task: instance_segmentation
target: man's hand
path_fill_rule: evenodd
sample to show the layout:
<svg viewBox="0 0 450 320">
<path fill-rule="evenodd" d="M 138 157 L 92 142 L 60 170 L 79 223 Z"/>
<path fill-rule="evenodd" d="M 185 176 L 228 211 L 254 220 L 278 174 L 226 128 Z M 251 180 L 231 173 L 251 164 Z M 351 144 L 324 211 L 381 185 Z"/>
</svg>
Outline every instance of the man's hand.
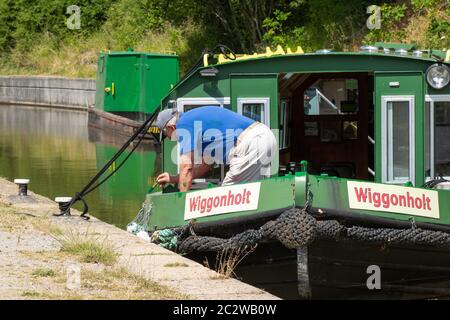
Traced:
<svg viewBox="0 0 450 320">
<path fill-rule="evenodd" d="M 161 174 L 156 178 L 156 182 L 162 187 L 169 183 L 175 183 L 178 181 L 178 177 L 169 175 L 167 172 L 165 172 Z"/>
</svg>

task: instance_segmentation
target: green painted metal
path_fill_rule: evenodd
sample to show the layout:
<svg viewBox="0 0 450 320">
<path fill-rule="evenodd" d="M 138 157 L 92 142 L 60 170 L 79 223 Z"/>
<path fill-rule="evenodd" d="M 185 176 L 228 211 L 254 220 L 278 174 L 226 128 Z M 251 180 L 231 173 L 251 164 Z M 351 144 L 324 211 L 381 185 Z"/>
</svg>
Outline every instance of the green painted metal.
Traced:
<svg viewBox="0 0 450 320">
<path fill-rule="evenodd" d="M 343 179 L 335 177 L 309 175 L 305 173 L 298 173 L 294 175 L 290 175 L 262 180 L 260 199 L 260 203 L 257 210 L 236 212 L 200 218 L 194 222 L 218 222 L 226 219 L 238 217 L 257 218 L 260 213 L 292 206 L 305 206 L 308 188 L 312 193 L 313 199 L 311 205 L 324 211 L 333 210 L 377 217 L 382 217 L 395 220 L 406 221 L 413 219 L 418 222 L 423 222 L 445 224 L 450 224 L 450 203 L 449 190 L 436 190 L 439 196 L 440 219 L 436 219 L 412 215 L 382 211 L 360 210 L 350 209 L 347 182 L 358 180 Z M 160 193 L 148 194 L 145 202 L 147 210 L 151 211 L 150 229 L 162 229 L 185 225 L 189 222 L 183 219 L 186 193 L 177 192 L 164 194 Z"/>
<path fill-rule="evenodd" d="M 262 180 L 260 189 L 259 202 L 257 210 L 235 212 L 198 218 L 195 222 L 217 222 L 224 219 L 247 216 L 253 216 L 257 217 L 261 213 L 278 209 L 292 207 L 294 204 L 294 187 L 295 185 L 294 176 L 290 176 L 276 177 Z M 186 192 L 176 192 L 174 193 L 155 193 L 147 195 L 145 203 L 148 211 L 152 207 L 149 227 L 161 229 L 185 225 L 190 221 L 184 220 L 184 212 Z M 192 194 L 196 190 L 187 192 Z"/>
<path fill-rule="evenodd" d="M 424 114 L 424 77 L 422 72 L 390 72 L 386 73 L 380 72 L 375 72 L 375 136 L 376 146 L 375 171 L 376 173 L 375 182 L 381 182 L 382 163 L 383 161 L 381 153 L 382 145 L 381 146 L 382 136 L 381 102 L 383 96 L 391 96 L 410 95 L 414 96 L 415 124 L 415 179 L 412 183 L 417 186 L 423 185 L 425 181 L 424 154 L 424 131 L 425 127 Z M 400 87 L 390 87 L 389 82 L 398 82 Z"/>
<path fill-rule="evenodd" d="M 98 64 L 95 107 L 99 109 L 108 112 L 116 113 L 121 112 L 128 112 L 150 114 L 160 105 L 161 100 L 179 80 L 179 74 L 178 57 L 174 55 L 132 52 L 125 52 L 101 53 L 98 60 Z"/>
<path fill-rule="evenodd" d="M 439 197 L 440 219 L 436 219 L 412 215 L 396 213 L 392 213 L 384 211 L 356 210 L 350 208 L 349 203 L 348 196 L 347 181 L 355 181 L 357 180 L 341 179 L 334 177 L 319 176 L 309 175 L 309 187 L 313 195 L 313 206 L 322 209 L 326 212 L 326 209 L 330 209 L 356 213 L 370 216 L 383 217 L 396 220 L 409 221 L 412 219 L 419 222 L 437 223 L 444 224 L 450 224 L 450 202 L 449 191 L 445 190 L 437 190 Z M 296 197 L 296 205 L 298 201 Z"/>
<path fill-rule="evenodd" d="M 231 88 L 231 104 L 232 110 L 237 111 L 237 98 L 270 98 L 270 127 L 278 129 L 278 112 L 274 112 L 271 110 L 278 110 L 278 81 L 277 74 L 231 74 L 230 82 Z"/>
</svg>

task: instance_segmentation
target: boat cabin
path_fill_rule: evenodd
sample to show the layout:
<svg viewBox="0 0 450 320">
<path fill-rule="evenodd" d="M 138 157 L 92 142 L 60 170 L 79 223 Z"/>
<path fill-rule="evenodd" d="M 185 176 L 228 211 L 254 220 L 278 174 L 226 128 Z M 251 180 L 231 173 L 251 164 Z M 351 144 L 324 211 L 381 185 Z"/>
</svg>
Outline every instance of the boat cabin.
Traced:
<svg viewBox="0 0 450 320">
<path fill-rule="evenodd" d="M 223 55 L 219 55 L 217 63 L 210 65 L 211 57 L 205 57 L 203 66 L 178 83 L 162 101 L 163 107 L 175 105 L 181 113 L 200 106 L 215 106 L 229 109 L 264 123 L 270 127 L 278 138 L 279 156 L 272 164 L 273 176 L 300 171 L 300 161 L 306 160 L 311 174 L 395 184 L 409 183 L 415 186 L 421 186 L 428 180 L 438 176 L 450 177 L 450 114 L 449 51 L 419 51 L 413 45 L 390 44 L 377 44 L 377 46 L 365 46 L 358 52 L 335 52 L 328 50 L 320 50 L 314 53 L 304 53 L 300 47 L 294 52 L 290 49 L 285 51 L 279 46 L 275 52 L 268 48 L 265 54 L 242 55 L 233 60 Z M 164 170 L 173 174 L 177 172 L 177 164 L 171 159 L 172 141 L 164 141 Z M 219 184 L 226 171 L 225 166 L 217 166 L 206 182 Z M 204 182 L 198 181 L 196 188 L 205 188 Z"/>
</svg>

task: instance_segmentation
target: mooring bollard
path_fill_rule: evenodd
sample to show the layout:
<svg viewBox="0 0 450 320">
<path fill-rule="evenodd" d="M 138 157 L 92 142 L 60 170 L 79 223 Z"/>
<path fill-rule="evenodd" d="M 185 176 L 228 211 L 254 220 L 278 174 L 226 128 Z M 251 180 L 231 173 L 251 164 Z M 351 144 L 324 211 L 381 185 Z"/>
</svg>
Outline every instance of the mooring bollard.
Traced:
<svg viewBox="0 0 450 320">
<path fill-rule="evenodd" d="M 30 181 L 29 179 L 14 179 L 14 183 L 18 185 L 19 187 L 18 195 L 21 196 L 27 196 L 28 185 Z"/>
<path fill-rule="evenodd" d="M 70 209 L 69 205 L 72 200 L 72 198 L 70 197 L 56 197 L 55 200 L 59 205 L 60 214 L 58 215 L 64 215 L 69 216 L 70 214 Z"/>
</svg>

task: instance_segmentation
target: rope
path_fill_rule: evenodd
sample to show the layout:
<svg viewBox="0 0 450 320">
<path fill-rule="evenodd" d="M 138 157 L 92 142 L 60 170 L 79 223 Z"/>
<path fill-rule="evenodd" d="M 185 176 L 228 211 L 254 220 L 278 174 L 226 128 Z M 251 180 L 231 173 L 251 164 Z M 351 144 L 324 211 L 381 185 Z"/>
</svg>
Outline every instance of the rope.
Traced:
<svg viewBox="0 0 450 320">
<path fill-rule="evenodd" d="M 424 188 L 428 188 L 432 189 L 436 186 L 441 183 L 450 182 L 450 181 L 446 179 L 441 176 L 435 179 L 427 181 L 423 186 Z"/>
<path fill-rule="evenodd" d="M 227 239 L 209 236 L 200 236 L 193 234 L 192 225 L 180 228 L 156 231 L 154 235 L 165 231 L 167 238 L 160 237 L 157 243 L 167 247 L 167 242 L 171 242 L 171 247 L 181 253 L 202 252 L 214 252 L 251 246 L 264 242 L 276 240 L 288 248 L 292 249 L 304 247 L 317 240 L 325 240 L 338 241 L 351 240 L 362 242 L 380 244 L 415 245 L 424 245 L 450 249 L 450 234 L 440 231 L 426 230 L 417 228 L 413 226 L 409 229 L 377 228 L 369 228 L 357 226 L 347 227 L 341 224 L 336 220 L 318 220 L 307 212 L 309 204 L 302 209 L 292 208 L 285 211 L 276 219 L 267 222 L 257 230 L 250 229 L 235 235 Z M 167 230 L 172 232 L 167 234 Z"/>
<path fill-rule="evenodd" d="M 87 221 L 90 218 L 86 215 L 89 209 L 87 203 L 83 198 L 90 193 L 95 190 L 104 183 L 120 169 L 139 145 L 147 133 L 156 118 L 156 117 L 161 106 L 161 104 L 155 111 L 134 133 L 127 141 L 105 165 L 98 172 L 83 188 L 80 192 L 76 192 L 70 203 L 64 206 L 64 210 L 58 214 L 54 214 L 54 216 L 60 216 L 65 215 L 74 204 L 78 201 L 82 201 L 84 208 L 82 213 L 80 216 Z M 236 56 L 230 48 L 224 45 L 220 44 L 215 46 L 213 50 L 210 51 L 206 49 L 203 52 L 197 63 L 186 73 L 186 77 L 191 73 L 198 69 L 205 53 L 214 54 L 219 51 L 227 57 L 232 60 L 236 59 Z M 139 135 L 140 133 L 141 135 L 137 142 L 127 156 L 114 170 L 98 183 L 94 185 L 106 171 L 120 156 Z"/>
<path fill-rule="evenodd" d="M 397 229 L 381 228 L 377 229 L 373 228 L 366 228 L 355 226 L 347 229 L 347 237 L 352 240 L 368 242 L 379 244 L 400 244 L 407 245 L 411 244 L 420 245 L 429 245 L 442 248 L 450 248 L 450 234 L 444 232 L 420 229 Z"/>
<path fill-rule="evenodd" d="M 113 156 L 97 173 L 83 188 L 80 192 L 76 192 L 70 203 L 64 206 L 62 212 L 58 214 L 54 214 L 54 216 L 62 216 L 78 201 L 82 201 L 84 206 L 82 214 L 79 216 L 86 220 L 90 219 L 86 215 L 89 209 L 87 203 L 83 198 L 84 197 L 96 189 L 104 183 L 117 172 L 130 157 L 142 141 L 155 119 L 161 106 L 159 106 L 155 111 L 134 133 L 118 151 Z M 106 171 L 123 153 L 140 134 L 141 134 L 138 140 L 129 153 L 115 169 L 99 182 L 95 184 Z"/>
</svg>

